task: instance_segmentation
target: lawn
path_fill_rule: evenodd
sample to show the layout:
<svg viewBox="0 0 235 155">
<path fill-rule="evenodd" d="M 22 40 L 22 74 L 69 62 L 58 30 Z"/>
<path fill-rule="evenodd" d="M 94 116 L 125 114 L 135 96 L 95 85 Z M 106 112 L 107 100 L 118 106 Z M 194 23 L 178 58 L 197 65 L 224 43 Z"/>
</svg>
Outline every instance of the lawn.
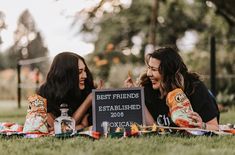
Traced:
<svg viewBox="0 0 235 155">
<path fill-rule="evenodd" d="M 34 139 L 14 138 L 0 138 L 0 155 L 4 155 L 31 154 L 72 154 L 98 154 L 109 154 L 113 155 L 118 154 L 136 154 L 134 155 L 143 154 L 149 155 L 153 154 L 162 155 L 168 154 L 170 155 L 177 154 L 192 154 L 190 155 L 207 154 L 219 155 L 226 154 L 235 154 L 234 143 L 235 145 L 235 136 L 215 136 L 211 137 L 199 136 L 190 137 L 186 136 L 174 135 L 168 136 L 160 135 L 153 135 L 149 136 L 134 138 L 119 139 L 109 138 L 102 138 L 99 140 L 93 140 L 88 138 L 80 137 L 73 138 L 67 139 L 59 139 L 51 137 Z M 26 112 L 26 106 L 24 105 L 21 109 L 17 109 L 15 103 L 14 106 L 6 106 L 8 107 L 1 106 L 0 111 L 0 122 L 6 121 L 15 122 L 22 124 L 24 123 L 25 116 Z M 235 123 L 235 108 L 231 108 L 228 112 L 221 114 L 221 124 Z"/>
</svg>

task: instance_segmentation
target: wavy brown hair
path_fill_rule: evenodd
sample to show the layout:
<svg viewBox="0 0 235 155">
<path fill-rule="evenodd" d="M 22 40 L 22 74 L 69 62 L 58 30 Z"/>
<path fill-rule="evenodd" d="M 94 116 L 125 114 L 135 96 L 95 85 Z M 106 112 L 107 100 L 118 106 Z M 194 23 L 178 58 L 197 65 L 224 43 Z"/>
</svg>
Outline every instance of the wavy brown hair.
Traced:
<svg viewBox="0 0 235 155">
<path fill-rule="evenodd" d="M 70 108 L 69 114 L 71 115 L 88 95 L 92 90 L 94 88 L 93 79 L 92 75 L 85 62 L 84 58 L 75 53 L 69 52 L 63 52 L 57 55 L 56 55 L 52 63 L 48 73 L 47 76 L 45 83 L 39 88 L 38 93 L 40 95 L 46 98 L 48 102 L 48 108 L 50 108 L 54 114 L 55 115 L 61 114 L 60 113 L 59 108 L 61 103 L 67 103 Z M 78 61 L 82 60 L 85 65 L 85 69 L 87 76 L 85 80 L 85 88 L 84 90 L 80 90 L 79 85 L 79 72 Z"/>
<path fill-rule="evenodd" d="M 187 66 L 186 66 L 178 52 L 172 48 L 168 47 L 164 47 L 157 50 L 152 53 L 148 54 L 146 58 L 146 63 L 148 64 L 150 58 L 152 58 L 160 60 L 159 72 L 161 76 L 161 80 L 160 87 L 161 97 L 165 97 L 168 93 L 176 88 L 181 88 L 182 90 L 189 89 L 191 93 L 186 95 L 191 95 L 194 91 L 195 87 L 194 82 L 199 80 L 199 75 L 195 73 L 189 72 Z M 146 74 L 142 76 L 142 81 L 141 85 L 143 85 L 147 82 L 149 81 L 147 79 Z"/>
</svg>

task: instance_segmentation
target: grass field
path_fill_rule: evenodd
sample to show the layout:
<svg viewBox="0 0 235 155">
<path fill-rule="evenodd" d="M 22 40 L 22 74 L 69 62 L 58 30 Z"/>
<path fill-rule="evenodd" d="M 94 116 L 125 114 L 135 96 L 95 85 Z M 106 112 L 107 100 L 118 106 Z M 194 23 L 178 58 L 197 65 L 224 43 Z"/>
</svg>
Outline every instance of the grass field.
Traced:
<svg viewBox="0 0 235 155">
<path fill-rule="evenodd" d="M 49 137 L 35 139 L 13 138 L 0 138 L 0 155 L 36 154 L 40 155 L 43 154 L 45 155 L 54 154 L 58 155 L 61 154 L 65 155 L 74 154 L 78 155 L 83 154 L 93 154 L 98 155 L 109 154 L 113 155 L 128 154 L 138 155 L 143 154 L 150 155 L 152 154 L 157 155 L 161 155 L 166 154 L 171 155 L 178 154 L 176 155 L 185 154 L 195 155 L 204 154 L 222 155 L 225 154 L 235 154 L 234 143 L 235 145 L 235 136 L 215 136 L 211 137 L 199 136 L 190 137 L 186 136 L 175 135 L 165 136 L 153 135 L 144 137 L 122 139 L 102 138 L 99 140 L 92 140 L 88 138 L 80 137 L 73 138 L 67 139 L 60 139 Z M 8 121 L 23 124 L 24 122 L 26 111 L 26 104 L 21 109 L 17 109 L 17 105 L 13 103 L 9 102 L 7 106 L 4 106 L 3 103 L 0 103 L 0 122 Z M 235 108 L 231 108 L 228 112 L 221 114 L 221 124 L 235 123 Z"/>
</svg>

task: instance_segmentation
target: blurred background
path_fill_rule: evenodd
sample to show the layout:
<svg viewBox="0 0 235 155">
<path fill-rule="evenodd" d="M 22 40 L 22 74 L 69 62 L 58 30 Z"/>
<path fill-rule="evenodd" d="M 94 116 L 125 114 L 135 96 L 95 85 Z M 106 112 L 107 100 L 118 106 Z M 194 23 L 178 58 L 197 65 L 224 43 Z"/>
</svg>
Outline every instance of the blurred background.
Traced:
<svg viewBox="0 0 235 155">
<path fill-rule="evenodd" d="M 231 0 L 222 1 L 218 0 L 117 0 L 44 0 L 32 3 L 28 1 L 7 2 L 0 0 L 0 101 L 0 106 L 11 105 L 21 107 L 21 102 L 27 100 L 28 96 L 33 94 L 38 87 L 42 84 L 46 77 L 47 72 L 53 58 L 58 53 L 64 51 L 72 51 L 84 56 L 92 72 L 96 83 L 101 79 L 105 81 L 105 87 L 110 88 L 114 88 L 123 87 L 123 82 L 129 71 L 136 80 L 145 69 L 145 64 L 144 59 L 146 54 L 160 47 L 167 46 L 171 46 L 178 49 L 189 69 L 200 74 L 202 79 L 210 89 L 212 88 L 211 81 L 215 77 L 213 92 L 216 97 L 218 103 L 224 107 L 228 107 L 235 104 L 235 14 L 235 1 Z M 214 74 L 211 74 L 211 51 L 215 53 L 214 59 L 215 67 Z M 13 8 L 13 6 L 17 7 L 22 9 Z"/>
</svg>

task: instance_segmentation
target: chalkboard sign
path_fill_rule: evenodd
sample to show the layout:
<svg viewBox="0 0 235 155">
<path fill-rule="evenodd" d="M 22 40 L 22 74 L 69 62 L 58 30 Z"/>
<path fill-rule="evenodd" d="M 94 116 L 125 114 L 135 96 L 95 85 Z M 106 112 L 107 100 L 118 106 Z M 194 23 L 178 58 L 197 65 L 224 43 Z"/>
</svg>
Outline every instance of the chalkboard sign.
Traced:
<svg viewBox="0 0 235 155">
<path fill-rule="evenodd" d="M 92 101 L 93 123 L 93 130 L 96 131 L 103 132 L 103 123 L 108 123 L 109 129 L 110 127 L 110 132 L 114 132 L 117 127 L 124 128 L 128 131 L 129 129 L 130 131 L 130 125 L 134 122 L 138 123 L 139 124 L 145 124 L 144 119 L 144 114 L 143 110 L 144 100 L 143 88 L 139 87 L 138 88 L 134 88 L 112 89 L 96 89 L 92 90 L 93 99 Z"/>
</svg>

